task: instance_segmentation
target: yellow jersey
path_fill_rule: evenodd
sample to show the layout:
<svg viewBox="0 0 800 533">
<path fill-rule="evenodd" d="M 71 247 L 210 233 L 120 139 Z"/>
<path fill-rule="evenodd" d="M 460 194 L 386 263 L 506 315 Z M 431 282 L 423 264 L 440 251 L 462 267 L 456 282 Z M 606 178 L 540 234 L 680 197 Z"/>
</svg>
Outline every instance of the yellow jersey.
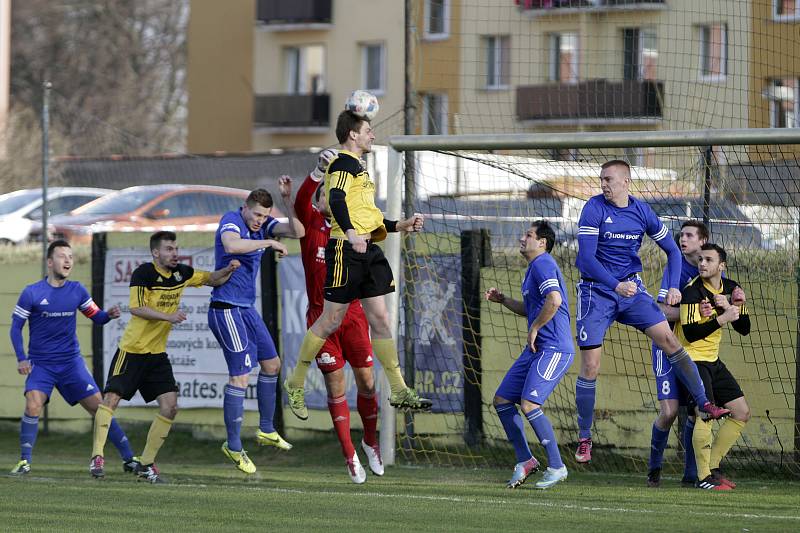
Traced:
<svg viewBox="0 0 800 533">
<path fill-rule="evenodd" d="M 734 289 L 738 284 L 731 279 L 723 278 L 720 289 L 715 289 L 698 276 L 688 283 L 682 291 L 682 299 L 680 305 L 680 322 L 676 323 L 674 331 L 679 340 L 694 361 L 707 362 L 715 362 L 719 357 L 719 350 L 722 337 L 722 330 L 716 319 L 720 310 L 714 308 L 710 317 L 703 317 L 700 312 L 700 305 L 705 299 L 713 304 L 713 296 L 717 294 L 731 295 Z M 743 305 L 740 309 L 740 319 L 731 324 L 737 331 L 744 335 L 749 334 L 750 324 L 747 306 Z M 686 335 L 695 340 L 689 341 Z"/>
<path fill-rule="evenodd" d="M 210 276 L 209 272 L 196 270 L 187 265 L 179 264 L 175 269 L 168 271 L 160 270 L 152 261 L 138 266 L 131 275 L 129 304 L 130 308 L 147 307 L 168 314 L 177 312 L 182 293 L 186 287 L 198 287 L 206 284 Z M 158 354 L 166 352 L 167 339 L 172 327 L 172 323 L 161 320 L 150 320 L 135 316 L 132 316 L 124 331 L 119 346 L 120 350 L 138 354 Z"/>
<path fill-rule="evenodd" d="M 356 154 L 341 149 L 337 158 L 332 161 L 328 168 L 325 178 L 326 195 L 330 199 L 330 189 L 335 188 L 344 191 L 346 203 L 351 223 L 358 234 L 371 234 L 372 241 L 380 241 L 386 238 L 386 229 L 383 222 L 384 218 L 383 213 L 375 206 L 375 185 Z M 334 217 L 332 217 L 331 237 L 341 239 L 347 237 L 340 227 Z"/>
</svg>

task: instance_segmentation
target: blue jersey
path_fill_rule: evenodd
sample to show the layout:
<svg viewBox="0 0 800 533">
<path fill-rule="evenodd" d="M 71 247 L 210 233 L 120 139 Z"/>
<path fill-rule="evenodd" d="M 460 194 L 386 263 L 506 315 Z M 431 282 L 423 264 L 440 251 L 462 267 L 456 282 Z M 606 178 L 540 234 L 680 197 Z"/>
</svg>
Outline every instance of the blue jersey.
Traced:
<svg viewBox="0 0 800 533">
<path fill-rule="evenodd" d="M 258 231 L 252 231 L 248 228 L 240 210 L 226 213 L 221 219 L 215 237 L 215 259 L 216 271 L 225 268 L 233 258 L 240 261 L 241 265 L 223 285 L 213 288 L 211 295 L 211 300 L 248 308 L 254 304 L 256 295 L 255 293 L 256 281 L 264 249 L 257 250 L 246 254 L 227 254 L 221 240 L 222 234 L 229 231 L 238 234 L 242 239 L 255 240 L 265 240 L 273 237 L 275 228 L 278 223 L 277 219 L 268 216 Z"/>
<path fill-rule="evenodd" d="M 544 304 L 546 295 L 550 292 L 557 291 L 561 294 L 562 302 L 555 315 L 538 332 L 536 340 L 536 351 L 551 350 L 569 353 L 574 353 L 570 324 L 567 296 L 563 277 L 553 257 L 548 253 L 543 253 L 530 262 L 522 284 L 522 292 L 527 315 L 529 328 L 540 312 Z"/>
<path fill-rule="evenodd" d="M 689 263 L 682 254 L 681 261 L 681 270 L 679 284 L 678 288 L 683 289 L 689 281 L 699 275 L 698 267 Z M 669 272 L 669 267 L 665 265 L 665 269 L 662 278 L 661 286 L 658 293 L 657 301 L 661 303 L 665 301 L 669 288 L 668 278 Z"/>
<path fill-rule="evenodd" d="M 607 201 L 602 194 L 590 198 L 581 212 L 578 233 L 579 248 L 576 264 L 583 279 L 599 282 L 613 290 L 619 282 L 629 279 L 643 269 L 638 253 L 646 233 L 669 255 L 670 287 L 678 288 L 680 251 L 668 231 L 647 203 L 630 196 L 626 207 L 618 207 Z"/>
<path fill-rule="evenodd" d="M 12 316 L 12 343 L 14 335 L 14 328 L 18 328 L 20 336 L 22 327 L 25 321 L 29 321 L 29 337 L 28 358 L 35 363 L 61 363 L 66 362 L 81 354 L 76 331 L 76 314 L 78 309 L 90 318 L 101 312 L 90 296 L 86 288 L 80 282 L 66 281 L 62 287 L 53 287 L 45 279 L 28 286 L 22 291 Z M 18 360 L 24 359 L 24 354 L 17 353 Z"/>
</svg>

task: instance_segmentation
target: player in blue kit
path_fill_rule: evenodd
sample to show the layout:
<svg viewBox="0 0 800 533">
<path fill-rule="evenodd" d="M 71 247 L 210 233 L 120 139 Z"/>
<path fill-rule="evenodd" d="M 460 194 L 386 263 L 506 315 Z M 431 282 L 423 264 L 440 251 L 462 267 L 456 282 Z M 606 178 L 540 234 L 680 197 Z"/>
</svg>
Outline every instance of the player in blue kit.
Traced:
<svg viewBox="0 0 800 533">
<path fill-rule="evenodd" d="M 665 352 L 678 378 L 687 388 L 708 418 L 720 418 L 730 412 L 709 402 L 696 366 L 671 330 L 662 311 L 647 292 L 639 275 L 642 265 L 638 252 L 646 233 L 666 252 L 668 257 L 668 288 L 665 300 L 666 305 L 678 305 L 681 297 L 679 288 L 681 253 L 666 228 L 647 204 L 629 194 L 631 177 L 629 164 L 621 160 L 611 160 L 602 165 L 600 174 L 602 194 L 589 198 L 579 217 L 577 266 L 581 275 L 577 290 L 578 295 L 576 328 L 581 357 L 581 367 L 576 384 L 576 400 L 580 441 L 574 458 L 581 463 L 590 462 L 592 445 L 591 435 L 597 375 L 599 371 L 602 343 L 607 329 L 616 321 L 642 331 Z"/>
<path fill-rule="evenodd" d="M 257 384 L 257 392 L 260 421 L 255 441 L 260 445 L 270 445 L 288 451 L 292 446 L 277 433 L 273 425 L 280 360 L 273 340 L 263 320 L 254 307 L 258 272 L 264 249 L 271 247 L 282 256 L 288 252 L 285 246 L 272 238 L 282 236 L 301 238 L 305 233 L 303 226 L 295 217 L 291 200 L 291 179 L 283 175 L 279 180 L 279 189 L 288 213 L 288 222 L 281 222 L 270 216 L 273 203 L 270 193 L 262 188 L 252 191 L 241 208 L 223 215 L 215 236 L 215 264 L 225 264 L 234 259 L 240 262 L 241 266 L 225 285 L 214 288 L 208 313 L 209 326 L 223 350 L 229 373 L 229 381 L 224 390 L 223 411 L 228 438 L 222 447 L 223 453 L 243 472 L 251 474 L 257 470 L 243 448 L 240 435 L 249 372 L 258 365 L 260 369 Z"/>
<path fill-rule="evenodd" d="M 39 282 L 29 285 L 23 290 L 14 309 L 10 331 L 11 341 L 18 360 L 18 373 L 26 376 L 25 391 L 26 404 L 20 431 L 21 459 L 11 472 L 12 476 L 30 473 L 32 451 L 37 437 L 39 416 L 54 387 L 58 389 L 65 401 L 71 405 L 79 403 L 93 416 L 102 400 L 100 390 L 81 356 L 76 330 L 76 316 L 78 310 L 94 322 L 102 325 L 120 316 L 119 306 L 114 306 L 106 312 L 97 306 L 84 286 L 78 282 L 68 280 L 73 264 L 72 250 L 68 242 L 58 239 L 50 244 L 47 251 L 48 276 Z M 122 457 L 124 471 L 133 473 L 137 462 L 126 436 L 117 422 L 113 419 L 109 432 L 110 437 Z M 25 321 L 29 321 L 29 342 L 27 356 L 24 349 L 23 330 Z"/>
<path fill-rule="evenodd" d="M 525 437 L 522 422 L 516 404 L 520 404 L 524 414 L 547 453 L 548 467 L 541 480 L 536 483 L 536 488 L 546 489 L 567 478 L 568 473 L 561 458 L 552 425 L 541 407 L 574 361 L 574 347 L 571 334 L 566 285 L 557 264 L 550 254 L 555 240 L 555 232 L 545 220 L 533 223 L 520 240 L 520 252 L 530 262 L 522 284 L 523 301 L 511 299 L 494 287 L 487 290 L 485 295 L 487 300 L 501 304 L 518 315 L 527 316 L 528 324 L 527 346 L 509 370 L 497 390 L 494 400 L 494 405 L 508 438 L 516 451 L 517 463 L 507 486 L 513 489 L 524 483 L 528 476 L 539 468 L 539 463 L 532 455 Z"/>
<path fill-rule="evenodd" d="M 660 348 L 653 342 L 652 347 L 652 364 L 660 410 L 658 416 L 653 425 L 651 437 L 651 448 L 648 471 L 648 487 L 660 487 L 663 454 L 669 437 L 669 430 L 678 414 L 680 402 L 686 400 L 686 390 L 676 378 L 669 361 Z M 679 286 L 683 288 L 694 278 L 699 275 L 698 264 L 702 246 L 708 241 L 710 234 L 707 226 L 701 220 L 688 220 L 683 223 L 678 238 L 678 244 L 681 251 L 681 269 Z M 697 477 L 697 470 L 692 442 L 692 438 L 695 421 L 693 416 L 688 416 L 682 434 L 685 457 L 683 483 L 693 487 Z M 664 273 L 657 299 L 658 305 L 674 330 L 674 323 L 680 320 L 680 308 L 666 305 L 665 301 L 668 290 L 668 267 Z M 737 285 L 733 296 L 738 305 L 744 305 L 745 295 L 743 289 Z"/>
</svg>

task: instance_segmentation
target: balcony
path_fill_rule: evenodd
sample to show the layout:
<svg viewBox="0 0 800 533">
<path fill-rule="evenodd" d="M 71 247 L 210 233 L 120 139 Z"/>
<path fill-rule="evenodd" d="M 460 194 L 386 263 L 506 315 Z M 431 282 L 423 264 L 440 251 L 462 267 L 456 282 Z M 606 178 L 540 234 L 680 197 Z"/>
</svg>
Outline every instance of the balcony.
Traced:
<svg viewBox="0 0 800 533">
<path fill-rule="evenodd" d="M 327 132 L 330 124 L 330 94 L 278 94 L 276 95 L 255 95 L 254 122 L 257 127 L 284 133 L 310 133 Z"/>
<path fill-rule="evenodd" d="M 656 124 L 663 118 L 664 84 L 659 81 L 641 81 L 627 80 L 623 81 L 589 80 L 574 84 L 558 83 L 517 87 L 516 111 L 518 120 L 534 122 L 538 124 L 567 125 L 584 124 L 588 125 L 627 124 Z"/>
<path fill-rule="evenodd" d="M 665 0 L 514 0 L 526 16 L 533 17 L 559 15 L 565 15 L 589 12 L 645 11 L 660 10 L 667 8 Z"/>
<path fill-rule="evenodd" d="M 257 0 L 257 19 L 263 29 L 270 31 L 291 31 L 317 29 L 327 29 L 332 27 L 332 0 Z"/>
</svg>

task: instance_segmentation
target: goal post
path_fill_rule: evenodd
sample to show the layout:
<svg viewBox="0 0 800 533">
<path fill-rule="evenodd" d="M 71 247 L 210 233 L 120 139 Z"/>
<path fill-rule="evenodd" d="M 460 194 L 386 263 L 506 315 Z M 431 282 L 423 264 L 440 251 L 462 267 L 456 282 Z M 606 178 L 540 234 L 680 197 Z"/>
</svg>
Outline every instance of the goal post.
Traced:
<svg viewBox="0 0 800 533">
<path fill-rule="evenodd" d="M 426 231 L 414 237 L 414 246 L 404 248 L 399 304 L 412 306 L 400 333 L 413 356 L 403 358 L 405 366 L 413 364 L 418 392 L 435 400 L 434 413 L 414 415 L 412 435 L 405 435 L 400 424 L 398 455 L 407 461 L 437 464 L 504 464 L 514 459 L 491 403 L 495 389 L 525 343 L 525 321 L 483 300 L 478 310 L 467 310 L 468 292 L 495 286 L 517 299 L 526 265 L 518 250 L 518 239 L 532 220 L 547 219 L 555 225 L 558 242 L 553 252 L 567 281 L 573 329 L 575 312 L 577 219 L 587 198 L 599 192 L 599 167 L 605 160 L 621 158 L 632 163 L 632 193 L 648 202 L 674 235 L 686 219 L 704 219 L 711 230 L 711 241 L 723 245 L 729 254 L 729 276 L 744 285 L 753 318 L 753 331 L 747 337 L 725 332 L 720 356 L 741 383 L 754 415 L 729 458 L 739 466 L 800 471 L 800 393 L 796 387 L 800 373 L 800 280 L 798 276 L 800 223 L 800 129 L 713 129 L 709 130 L 392 136 L 388 142 L 396 152 L 413 152 L 413 190 L 404 192 L 415 199 L 415 210 L 426 216 Z M 598 388 L 594 434 L 600 452 L 592 463 L 600 469 L 645 468 L 652 423 L 659 409 L 649 339 L 634 329 L 615 324 L 606 335 Z M 577 361 L 544 406 L 553 422 L 565 459 L 572 457 L 568 448 L 577 440 L 574 389 L 578 366 Z M 460 239 L 478 229 L 489 236 L 490 261 L 481 262 L 479 282 L 470 288 L 462 284 Z M 666 256 L 647 239 L 641 251 L 644 280 L 651 295 L 658 292 Z M 682 463 L 681 428 L 675 423 L 664 467 L 678 469 Z M 477 387 L 483 417 L 466 412 L 467 395 L 473 398 Z M 479 335 L 463 335 L 473 313 L 478 312 Z M 478 338 L 477 350 L 468 351 L 467 338 Z M 478 357 L 476 374 L 467 357 Z M 476 432 L 475 419 L 483 425 Z"/>
</svg>

